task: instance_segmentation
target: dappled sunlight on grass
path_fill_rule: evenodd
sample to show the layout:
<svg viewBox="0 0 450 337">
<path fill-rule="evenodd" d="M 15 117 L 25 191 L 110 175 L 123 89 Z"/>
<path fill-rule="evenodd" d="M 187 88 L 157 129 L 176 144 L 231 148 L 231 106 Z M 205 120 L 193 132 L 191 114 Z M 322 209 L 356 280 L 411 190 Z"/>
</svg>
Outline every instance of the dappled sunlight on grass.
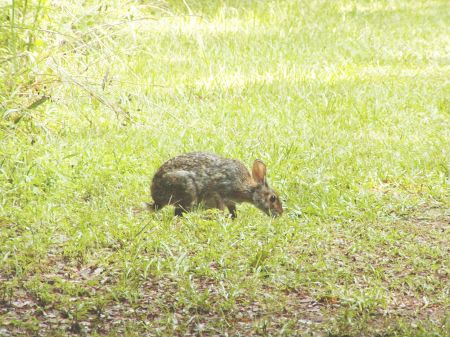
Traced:
<svg viewBox="0 0 450 337">
<path fill-rule="evenodd" d="M 208 19 L 197 16 L 175 17 L 166 17 L 161 19 L 142 22 L 137 21 L 127 25 L 127 30 L 134 32 L 137 30 L 145 34 L 150 34 L 157 33 L 171 35 L 182 35 L 193 36 L 201 48 L 203 36 L 216 36 L 216 34 L 220 34 L 251 33 L 255 29 L 262 28 L 260 24 L 253 22 L 250 24 L 246 18 L 231 17 L 229 18 L 218 18 L 212 21 Z"/>
<path fill-rule="evenodd" d="M 441 7 L 443 2 L 437 1 L 404 1 L 400 0 L 390 1 L 364 2 L 359 2 L 346 0 L 337 2 L 337 6 L 341 11 L 346 12 L 376 13 L 380 11 L 390 12 L 391 11 L 399 11 L 406 10 L 413 11 L 422 10 L 435 7 Z"/>
<path fill-rule="evenodd" d="M 152 1 L 118 1 L 113 2 L 15 1 L 14 21 L 8 2 L 0 29 L 0 124 L 0 334 L 95 335 L 279 335 L 376 336 L 444 336 L 448 326 L 449 166 L 450 151 L 447 18 L 445 1 Z M 150 201 L 149 184 L 156 169 L 171 156 L 190 151 L 210 151 L 243 161 L 248 168 L 256 157 L 267 163 L 269 184 L 279 191 L 286 210 L 281 218 L 272 220 L 250 205 L 240 205 L 234 222 L 221 212 L 198 210 L 176 219 L 170 206 L 156 213 L 145 211 L 141 204 Z"/>
</svg>

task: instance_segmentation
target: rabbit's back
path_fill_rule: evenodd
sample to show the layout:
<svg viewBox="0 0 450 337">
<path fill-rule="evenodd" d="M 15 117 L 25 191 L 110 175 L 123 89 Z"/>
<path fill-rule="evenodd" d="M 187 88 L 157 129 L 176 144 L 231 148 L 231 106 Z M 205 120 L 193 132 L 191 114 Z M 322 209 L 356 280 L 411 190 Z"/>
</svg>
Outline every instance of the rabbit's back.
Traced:
<svg viewBox="0 0 450 337">
<path fill-rule="evenodd" d="M 154 201 L 162 206 L 170 203 L 176 199 L 192 199 L 193 204 L 200 202 L 214 193 L 219 195 L 224 198 L 237 194 L 251 182 L 251 177 L 247 169 L 244 164 L 237 160 L 220 157 L 211 153 L 195 152 L 177 156 L 169 160 L 162 165 L 154 176 L 152 183 L 151 190 Z"/>
</svg>

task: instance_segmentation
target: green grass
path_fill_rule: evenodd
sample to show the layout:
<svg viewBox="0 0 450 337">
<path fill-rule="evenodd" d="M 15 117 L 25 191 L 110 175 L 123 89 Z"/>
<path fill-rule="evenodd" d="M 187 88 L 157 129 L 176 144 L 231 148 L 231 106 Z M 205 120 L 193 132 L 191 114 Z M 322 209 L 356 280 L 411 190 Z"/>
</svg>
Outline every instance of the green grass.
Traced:
<svg viewBox="0 0 450 337">
<path fill-rule="evenodd" d="M 446 336 L 449 332 L 450 125 L 448 35 L 449 14 L 447 1 L 118 1 L 82 2 L 41 0 L 0 3 L 0 335 L 153 335 L 246 336 L 250 335 L 385 336 Z M 249 205 L 240 205 L 235 222 L 218 212 L 197 211 L 177 219 L 169 207 L 158 213 L 135 212 L 141 203 L 149 200 L 149 187 L 153 173 L 164 161 L 177 154 L 192 151 L 209 151 L 242 160 L 249 166 L 256 157 L 266 162 L 271 185 L 281 193 L 287 211 L 274 221 Z"/>
</svg>

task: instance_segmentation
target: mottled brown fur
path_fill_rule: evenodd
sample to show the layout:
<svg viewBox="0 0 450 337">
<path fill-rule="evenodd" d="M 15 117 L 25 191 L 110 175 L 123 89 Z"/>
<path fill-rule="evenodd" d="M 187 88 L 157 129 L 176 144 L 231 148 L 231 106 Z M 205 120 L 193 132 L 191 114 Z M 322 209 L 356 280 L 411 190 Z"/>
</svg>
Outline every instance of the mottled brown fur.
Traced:
<svg viewBox="0 0 450 337">
<path fill-rule="evenodd" d="M 266 180 L 266 168 L 263 162 L 255 159 L 251 175 L 245 166 L 238 160 L 223 158 L 214 154 L 197 152 L 177 156 L 164 163 L 154 175 L 151 186 L 151 194 L 154 201 L 152 208 L 159 209 L 169 204 L 175 205 L 175 215 L 180 215 L 184 212 L 199 204 L 203 204 L 205 208 L 216 208 L 223 210 L 227 207 L 232 217 L 236 217 L 236 203 L 246 202 L 251 203 L 269 215 L 274 216 L 280 215 L 283 211 L 281 203 L 276 192 L 269 187 Z"/>
</svg>

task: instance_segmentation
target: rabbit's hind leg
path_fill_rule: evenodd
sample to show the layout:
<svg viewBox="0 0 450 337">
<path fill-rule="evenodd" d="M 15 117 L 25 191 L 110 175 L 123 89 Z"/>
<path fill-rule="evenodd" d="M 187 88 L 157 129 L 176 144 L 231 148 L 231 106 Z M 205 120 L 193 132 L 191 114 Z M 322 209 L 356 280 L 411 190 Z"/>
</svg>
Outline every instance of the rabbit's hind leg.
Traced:
<svg viewBox="0 0 450 337">
<path fill-rule="evenodd" d="M 190 194 L 186 193 L 182 195 L 178 194 L 177 197 L 178 197 L 176 202 L 174 203 L 173 203 L 175 207 L 174 215 L 177 216 L 183 216 L 183 213 L 192 211 L 191 210 L 191 208 L 194 202 L 194 200 Z"/>
<path fill-rule="evenodd" d="M 176 207 L 175 205 L 174 215 L 178 217 L 182 217 L 184 212 L 188 212 L 190 211 L 189 207 L 188 209 L 184 207 L 177 205 Z"/>
<path fill-rule="evenodd" d="M 169 200 L 166 201 L 167 204 L 171 204 L 175 206 L 175 216 L 181 216 L 185 212 L 189 212 L 192 206 L 197 203 L 197 189 L 198 189 L 194 180 L 191 173 L 186 171 L 179 170 L 179 171 L 170 172 L 164 175 L 165 198 Z"/>
<path fill-rule="evenodd" d="M 190 211 L 193 204 L 195 204 L 196 200 L 195 194 L 193 194 L 188 191 L 177 191 L 177 193 L 174 193 L 173 198 L 174 196 L 174 202 L 171 203 L 175 206 L 175 216 L 182 216 L 184 212 L 188 212 Z"/>
</svg>

